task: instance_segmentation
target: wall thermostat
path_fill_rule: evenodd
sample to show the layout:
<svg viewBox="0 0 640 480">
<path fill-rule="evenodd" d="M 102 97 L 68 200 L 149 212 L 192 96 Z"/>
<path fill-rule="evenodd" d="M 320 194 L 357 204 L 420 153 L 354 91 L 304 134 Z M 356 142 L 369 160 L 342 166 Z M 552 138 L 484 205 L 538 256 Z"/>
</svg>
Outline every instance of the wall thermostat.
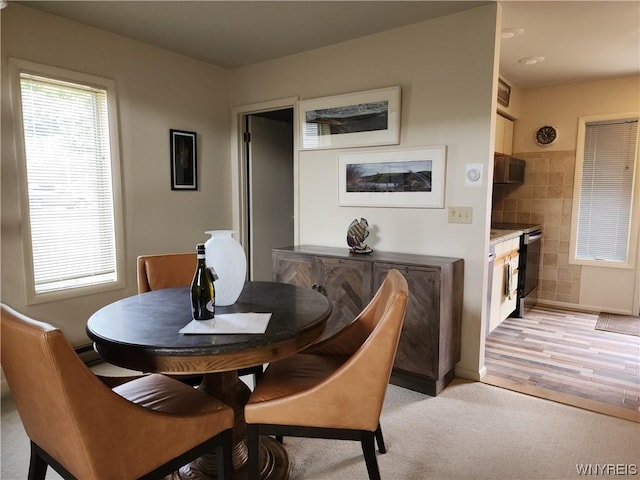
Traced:
<svg viewBox="0 0 640 480">
<path fill-rule="evenodd" d="M 482 186 L 482 179 L 483 165 L 480 163 L 470 163 L 465 165 L 465 186 Z"/>
</svg>

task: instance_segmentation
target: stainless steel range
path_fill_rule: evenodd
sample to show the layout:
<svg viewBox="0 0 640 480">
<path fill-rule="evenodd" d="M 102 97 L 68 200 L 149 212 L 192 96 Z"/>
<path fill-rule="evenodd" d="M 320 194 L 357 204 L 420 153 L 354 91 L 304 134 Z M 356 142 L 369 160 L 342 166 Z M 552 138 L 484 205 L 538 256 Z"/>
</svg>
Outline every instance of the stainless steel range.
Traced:
<svg viewBox="0 0 640 480">
<path fill-rule="evenodd" d="M 520 246 L 519 250 L 517 300 L 516 309 L 511 315 L 513 317 L 522 317 L 523 313 L 531 308 L 538 301 L 537 288 L 541 262 L 541 242 L 543 234 L 542 225 L 536 224 L 501 223 L 492 225 L 492 229 L 518 230 L 522 230 L 523 234 L 520 238 Z"/>
</svg>

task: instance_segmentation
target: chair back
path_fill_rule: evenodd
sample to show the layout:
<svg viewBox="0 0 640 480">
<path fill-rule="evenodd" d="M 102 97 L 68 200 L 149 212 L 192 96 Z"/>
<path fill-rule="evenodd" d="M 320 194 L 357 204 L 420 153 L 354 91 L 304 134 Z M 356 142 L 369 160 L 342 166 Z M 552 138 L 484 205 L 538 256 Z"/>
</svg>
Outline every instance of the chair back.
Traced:
<svg viewBox="0 0 640 480">
<path fill-rule="evenodd" d="M 221 402 L 190 387 L 159 374 L 125 379 L 113 390 L 85 365 L 61 331 L 49 324 L 32 319 L 0 304 L 1 324 L 1 363 L 18 412 L 28 437 L 39 448 L 32 448 L 30 471 L 36 479 L 42 471 L 40 467 L 42 461 L 61 467 L 77 479 L 127 479 L 166 474 L 202 454 L 202 443 L 218 442 L 217 435 L 233 426 L 233 411 Z M 33 453 L 40 450 L 46 454 L 45 458 Z"/>
<path fill-rule="evenodd" d="M 138 293 L 143 293 L 148 291 L 180 286 L 190 285 L 197 265 L 197 256 L 195 252 L 193 253 L 182 253 L 151 255 L 144 255 L 137 258 Z"/>
<path fill-rule="evenodd" d="M 348 356 L 347 360 L 331 375 L 308 392 L 309 397 L 313 396 L 315 401 L 325 405 L 322 421 L 337 428 L 349 428 L 373 431 L 377 428 L 400 337 L 408 300 L 408 283 L 399 271 L 391 269 L 371 301 L 352 323 L 332 337 L 303 351 L 310 354 L 338 356 Z"/>
<path fill-rule="evenodd" d="M 33 320 L 2 304 L 1 309 L 1 362 L 12 396 L 28 437 L 55 458 L 60 459 L 64 467 L 79 478 L 90 478 L 94 476 L 87 460 L 88 455 L 85 439 L 95 435 L 95 417 L 99 415 L 100 397 L 111 392 L 109 388 L 101 383 L 83 363 L 61 331 L 49 324 Z"/>
<path fill-rule="evenodd" d="M 334 335 L 309 347 L 303 353 L 314 353 L 332 355 L 352 355 L 360 349 L 381 321 L 392 314 L 391 307 L 394 302 L 402 303 L 402 293 L 405 297 L 404 304 L 408 295 L 408 286 L 405 278 L 399 271 L 392 269 L 388 273 L 383 282 L 369 303 L 350 324 Z M 398 321 L 403 322 L 404 312 Z M 406 310 L 406 304 L 402 311 Z"/>
</svg>

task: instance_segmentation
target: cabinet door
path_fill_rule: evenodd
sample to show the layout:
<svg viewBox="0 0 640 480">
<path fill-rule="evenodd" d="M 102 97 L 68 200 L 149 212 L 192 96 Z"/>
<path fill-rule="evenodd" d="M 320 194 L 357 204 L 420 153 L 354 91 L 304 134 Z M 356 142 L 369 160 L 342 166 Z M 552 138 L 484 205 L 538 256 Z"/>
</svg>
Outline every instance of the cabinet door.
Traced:
<svg viewBox="0 0 640 480">
<path fill-rule="evenodd" d="M 514 125 L 512 120 L 505 118 L 504 121 L 504 128 L 503 149 L 503 153 L 510 155 L 512 154 L 513 146 L 513 135 Z"/>
<path fill-rule="evenodd" d="M 489 322 L 489 332 L 493 331 L 496 327 L 500 324 L 515 310 L 517 302 L 517 296 L 515 291 L 518 280 L 518 274 L 517 269 L 518 257 L 517 250 L 506 253 L 496 259 L 494 266 L 494 273 L 492 281 L 491 306 L 491 310 Z M 508 289 L 509 274 L 510 270 L 512 273 L 512 294 L 510 299 L 507 293 Z M 511 262 L 511 271 L 507 266 Z"/>
<path fill-rule="evenodd" d="M 512 154 L 513 134 L 513 127 L 514 129 L 513 121 L 496 113 L 495 147 L 494 148 L 495 152 L 510 155 Z"/>
<path fill-rule="evenodd" d="M 504 257 L 496 260 L 493 266 L 493 270 L 490 313 L 489 324 L 489 333 L 495 329 L 502 321 L 500 312 L 502 303 L 503 293 L 505 289 L 504 264 Z"/>
<path fill-rule="evenodd" d="M 503 284 L 504 286 L 500 311 L 500 322 L 504 321 L 516 308 L 517 302 L 517 292 L 516 292 L 518 281 L 518 274 L 517 270 L 518 260 L 518 254 L 512 252 L 509 256 L 505 257 L 504 264 L 504 279 Z M 509 284 L 509 272 L 512 272 L 511 275 L 512 280 L 510 284 L 511 289 L 508 288 Z M 509 290 L 511 290 L 511 295 L 507 294 Z M 510 270 L 508 267 L 509 263 L 511 265 Z"/>
<path fill-rule="evenodd" d="M 336 333 L 354 320 L 357 315 L 361 312 L 371 299 L 372 279 L 372 266 L 371 262 L 321 257 L 317 257 L 320 282 L 332 306 L 332 313 L 327 323 L 327 327 L 322 338 L 327 338 Z"/>
<path fill-rule="evenodd" d="M 505 118 L 500 115 L 496 114 L 495 138 L 494 143 L 495 143 L 494 148 L 495 152 L 500 153 L 505 153 L 504 150 L 505 123 Z"/>
<path fill-rule="evenodd" d="M 408 372 L 434 378 L 438 376 L 438 369 L 440 309 L 440 275 L 439 270 L 419 267 L 376 263 L 374 267 L 374 289 L 377 289 L 384 279 L 388 270 L 394 268 L 400 271 L 406 278 L 409 289 L 409 296 L 406 314 L 395 360 L 394 368 Z"/>
<path fill-rule="evenodd" d="M 315 264 L 315 256 L 299 255 L 281 252 L 273 252 L 272 256 L 273 260 L 273 280 L 277 282 L 291 284 L 304 287 L 311 287 L 318 282 Z"/>
</svg>

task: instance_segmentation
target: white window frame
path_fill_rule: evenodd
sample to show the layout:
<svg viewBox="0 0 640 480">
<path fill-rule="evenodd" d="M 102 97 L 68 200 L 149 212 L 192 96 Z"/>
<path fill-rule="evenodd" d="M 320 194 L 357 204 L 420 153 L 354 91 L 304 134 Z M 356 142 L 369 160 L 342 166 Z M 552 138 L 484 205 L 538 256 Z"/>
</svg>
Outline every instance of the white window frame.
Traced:
<svg viewBox="0 0 640 480">
<path fill-rule="evenodd" d="M 633 192 L 627 262 L 617 262 L 601 260 L 591 260 L 576 258 L 577 235 L 579 215 L 579 202 L 581 190 L 585 145 L 586 125 L 593 122 L 620 120 L 630 118 L 638 118 L 640 114 L 637 112 L 625 113 L 579 117 L 578 127 L 575 170 L 571 225 L 569 264 L 622 269 L 635 269 L 638 247 L 638 232 L 640 224 L 640 164 L 638 154 L 640 147 L 639 141 L 636 148 L 635 169 L 635 174 L 633 182 Z M 637 133 L 640 135 L 640 125 Z"/>
<path fill-rule="evenodd" d="M 67 299 L 125 288 L 125 249 L 123 221 L 121 166 L 116 85 L 114 80 L 15 58 L 9 58 L 9 66 L 13 117 L 15 132 L 15 143 L 17 167 L 20 214 L 22 221 L 23 250 L 26 294 L 26 304 L 29 305 Z M 21 72 L 68 82 L 83 84 L 106 90 L 109 128 L 115 243 L 116 279 L 110 282 L 86 286 L 82 286 L 41 293 L 36 293 L 34 275 L 32 239 L 29 216 L 29 205 L 27 175 L 20 79 Z"/>
</svg>

